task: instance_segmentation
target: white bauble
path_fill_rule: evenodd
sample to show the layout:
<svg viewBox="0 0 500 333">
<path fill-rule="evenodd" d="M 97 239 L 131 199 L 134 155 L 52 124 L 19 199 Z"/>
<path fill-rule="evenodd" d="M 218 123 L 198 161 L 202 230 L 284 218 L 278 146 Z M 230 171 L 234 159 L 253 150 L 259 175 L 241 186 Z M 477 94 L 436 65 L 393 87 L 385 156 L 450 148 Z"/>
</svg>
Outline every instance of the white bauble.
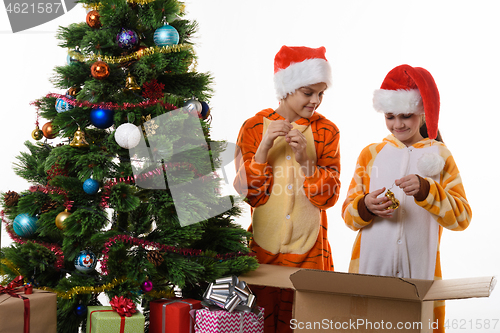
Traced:
<svg viewBox="0 0 500 333">
<path fill-rule="evenodd" d="M 142 135 L 141 131 L 138 126 L 130 123 L 125 123 L 120 125 L 115 132 L 115 140 L 120 147 L 127 149 L 132 149 L 138 145 L 141 139 Z"/>
</svg>

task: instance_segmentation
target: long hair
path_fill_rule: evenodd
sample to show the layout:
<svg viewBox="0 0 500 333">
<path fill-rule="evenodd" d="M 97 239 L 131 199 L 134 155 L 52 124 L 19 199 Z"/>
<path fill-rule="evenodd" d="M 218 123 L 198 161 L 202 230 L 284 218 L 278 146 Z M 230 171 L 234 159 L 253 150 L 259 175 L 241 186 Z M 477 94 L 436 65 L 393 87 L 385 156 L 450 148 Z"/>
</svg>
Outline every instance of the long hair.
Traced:
<svg viewBox="0 0 500 333">
<path fill-rule="evenodd" d="M 423 122 L 420 128 L 420 134 L 423 136 L 421 137 L 427 138 L 429 137 L 427 128 L 425 120 L 425 118 L 424 117 Z M 438 128 L 437 135 L 437 136 L 435 140 L 440 141 L 440 142 L 445 143 L 444 142 L 440 133 L 439 129 Z"/>
</svg>

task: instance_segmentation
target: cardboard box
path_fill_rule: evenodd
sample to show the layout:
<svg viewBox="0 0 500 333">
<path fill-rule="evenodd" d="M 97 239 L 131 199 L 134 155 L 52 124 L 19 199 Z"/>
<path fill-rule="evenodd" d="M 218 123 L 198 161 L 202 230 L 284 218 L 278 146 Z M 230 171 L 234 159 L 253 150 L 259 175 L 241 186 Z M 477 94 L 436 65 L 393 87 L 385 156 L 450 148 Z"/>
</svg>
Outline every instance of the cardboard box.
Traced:
<svg viewBox="0 0 500 333">
<path fill-rule="evenodd" d="M 190 333 L 194 332 L 194 322 L 189 311 L 202 308 L 201 301 L 192 299 L 158 299 L 150 302 L 150 320 L 149 333 Z"/>
<path fill-rule="evenodd" d="M 86 333 L 107 333 L 114 332 L 119 333 L 120 331 L 122 317 L 117 312 L 113 311 L 111 306 L 89 306 L 87 310 L 87 318 Z M 143 314 L 138 311 L 130 317 L 125 317 L 125 324 L 123 333 L 144 333 L 145 318 Z"/>
<path fill-rule="evenodd" d="M 262 264 L 258 269 L 241 276 L 240 279 L 251 285 L 263 285 L 296 290 L 291 327 L 296 331 L 321 332 L 328 330 L 338 330 L 344 332 L 366 332 L 403 330 L 407 332 L 432 333 L 433 324 L 433 301 L 440 300 L 462 299 L 476 297 L 489 297 L 497 280 L 492 276 L 434 281 L 334 272 L 286 267 Z"/>
<path fill-rule="evenodd" d="M 19 292 L 20 295 L 29 299 L 30 309 L 30 333 L 56 333 L 57 329 L 57 298 L 55 293 L 34 289 L 32 294 L 24 294 L 24 291 Z M 0 294 L 0 333 L 24 333 L 24 302 L 22 299 L 5 294 Z"/>
</svg>

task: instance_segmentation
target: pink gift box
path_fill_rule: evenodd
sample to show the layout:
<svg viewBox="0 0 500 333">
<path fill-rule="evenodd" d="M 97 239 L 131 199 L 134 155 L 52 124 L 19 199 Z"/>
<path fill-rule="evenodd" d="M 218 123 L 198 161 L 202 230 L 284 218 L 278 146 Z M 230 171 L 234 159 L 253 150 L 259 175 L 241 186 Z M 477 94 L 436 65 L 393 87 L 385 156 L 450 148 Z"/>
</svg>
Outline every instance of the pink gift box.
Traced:
<svg viewBox="0 0 500 333">
<path fill-rule="evenodd" d="M 239 311 L 229 312 L 225 310 L 216 310 L 202 309 L 195 312 L 195 333 L 264 333 L 264 319 L 263 315 L 259 316 L 251 312 L 243 312 Z M 263 308 L 258 307 L 259 311 L 263 314 Z"/>
</svg>

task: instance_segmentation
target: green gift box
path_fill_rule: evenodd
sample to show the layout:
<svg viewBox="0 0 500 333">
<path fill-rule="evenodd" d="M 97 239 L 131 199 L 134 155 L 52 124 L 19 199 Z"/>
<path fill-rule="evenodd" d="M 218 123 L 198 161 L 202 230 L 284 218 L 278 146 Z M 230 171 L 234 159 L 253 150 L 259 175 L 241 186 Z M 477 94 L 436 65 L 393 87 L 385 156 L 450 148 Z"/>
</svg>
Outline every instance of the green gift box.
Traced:
<svg viewBox="0 0 500 333">
<path fill-rule="evenodd" d="M 145 319 L 144 315 L 138 311 L 130 317 L 122 317 L 109 306 L 88 306 L 87 317 L 86 333 L 107 333 L 111 332 L 130 333 L 144 333 Z M 122 320 L 124 320 L 124 325 L 122 324 Z"/>
</svg>

